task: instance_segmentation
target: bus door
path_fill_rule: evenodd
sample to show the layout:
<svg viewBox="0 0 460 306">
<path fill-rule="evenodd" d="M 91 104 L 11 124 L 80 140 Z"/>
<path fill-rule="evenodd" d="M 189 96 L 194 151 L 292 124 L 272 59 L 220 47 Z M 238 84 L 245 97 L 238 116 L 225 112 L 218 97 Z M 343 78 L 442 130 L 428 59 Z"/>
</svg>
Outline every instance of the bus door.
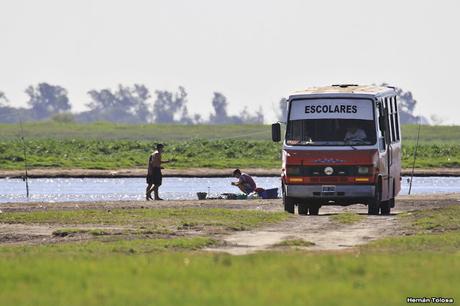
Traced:
<svg viewBox="0 0 460 306">
<path fill-rule="evenodd" d="M 386 99 L 382 99 L 378 105 L 379 113 L 379 127 L 382 134 L 383 138 L 379 140 L 379 147 L 380 157 L 379 166 L 382 180 L 381 184 L 382 192 L 381 196 L 383 201 L 387 200 L 389 194 L 390 188 L 391 166 L 393 161 L 392 158 L 392 153 L 390 131 L 390 123 L 388 117 L 389 112 L 387 107 L 388 105 Z"/>
<path fill-rule="evenodd" d="M 400 161 L 399 163 L 400 150 L 399 137 L 400 139 L 399 125 L 397 113 L 396 96 L 391 97 L 387 97 L 381 100 L 381 112 L 379 109 L 379 115 L 382 115 L 382 118 L 379 118 L 379 123 L 382 122 L 384 127 L 383 131 L 385 146 L 385 151 L 382 157 L 386 160 L 386 166 L 384 170 L 382 169 L 385 177 L 382 182 L 383 183 L 382 190 L 382 200 L 387 200 L 392 198 L 399 190 L 399 185 Z"/>
<path fill-rule="evenodd" d="M 401 149 L 400 140 L 399 119 L 396 98 L 396 96 L 386 98 L 387 102 L 388 115 L 386 117 L 389 122 L 388 126 L 387 133 L 390 139 L 388 147 L 389 159 L 389 178 L 388 187 L 389 193 L 388 197 L 393 198 L 399 192 L 400 186 L 400 169 L 401 165 L 400 161 Z"/>
<path fill-rule="evenodd" d="M 387 102 L 385 103 L 387 107 L 385 112 L 386 114 L 385 118 L 386 120 L 386 126 L 387 144 L 387 153 L 388 165 L 388 169 L 387 192 L 385 197 L 384 195 L 384 199 L 388 199 L 391 198 L 392 193 L 393 179 L 394 181 L 393 172 L 394 174 L 393 168 L 392 170 L 394 164 L 393 162 L 394 150 L 392 142 L 392 127 L 391 129 L 392 122 L 390 119 L 391 108 L 388 108 L 388 104 Z"/>
</svg>

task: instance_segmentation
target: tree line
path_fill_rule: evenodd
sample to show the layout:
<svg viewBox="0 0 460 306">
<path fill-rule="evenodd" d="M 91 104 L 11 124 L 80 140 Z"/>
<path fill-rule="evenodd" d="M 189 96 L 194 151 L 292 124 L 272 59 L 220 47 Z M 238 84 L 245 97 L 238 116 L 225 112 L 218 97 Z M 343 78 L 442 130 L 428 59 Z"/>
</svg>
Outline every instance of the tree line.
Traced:
<svg viewBox="0 0 460 306">
<path fill-rule="evenodd" d="M 40 83 L 35 86 L 29 86 L 25 91 L 28 97 L 27 107 L 13 107 L 4 92 L 0 91 L 0 122 L 7 123 L 17 122 L 19 118 L 24 121 L 32 121 L 51 120 L 66 122 L 84 122 L 107 121 L 125 123 L 164 123 L 187 124 L 264 124 L 264 115 L 261 108 L 253 114 L 249 113 L 246 107 L 237 115 L 229 115 L 227 111 L 228 103 L 227 99 L 221 92 L 215 92 L 211 102 L 213 109 L 209 119 L 205 120 L 201 114 L 190 114 L 187 107 L 188 99 L 188 94 L 184 87 L 180 86 L 177 91 L 157 90 L 152 95 L 150 91 L 145 85 L 137 84 L 130 86 L 120 85 L 115 89 L 88 90 L 89 101 L 86 105 L 89 110 L 78 113 L 72 113 L 67 90 L 59 85 L 53 85 L 46 83 Z"/>
<path fill-rule="evenodd" d="M 20 119 L 24 121 L 31 121 L 52 120 L 64 122 L 84 122 L 107 121 L 125 123 L 164 123 L 187 124 L 264 124 L 264 113 L 260 107 L 255 113 L 250 113 L 246 107 L 237 115 L 231 115 L 227 113 L 228 102 L 226 97 L 221 92 L 214 92 L 211 103 L 213 111 L 207 120 L 203 118 L 201 114 L 190 114 L 187 107 L 188 95 L 184 87 L 179 86 L 177 91 L 157 90 L 152 95 L 150 91 L 145 85 L 137 84 L 130 86 L 120 85 L 115 89 L 88 90 L 89 101 L 86 105 L 89 110 L 78 113 L 72 113 L 67 90 L 59 85 L 53 85 L 46 83 L 40 83 L 35 86 L 29 86 L 25 91 L 28 97 L 27 107 L 12 107 L 9 100 L 4 92 L 0 91 L 0 122 L 7 123 L 15 123 Z M 400 119 L 403 124 L 412 123 L 417 123 L 418 119 L 413 113 L 417 103 L 411 92 L 396 88 L 400 107 Z M 285 122 L 287 116 L 286 99 L 282 97 L 275 110 L 278 120 Z M 422 117 L 422 123 L 427 123 L 426 119 Z M 386 86 L 385 82 L 382 86 Z"/>
</svg>

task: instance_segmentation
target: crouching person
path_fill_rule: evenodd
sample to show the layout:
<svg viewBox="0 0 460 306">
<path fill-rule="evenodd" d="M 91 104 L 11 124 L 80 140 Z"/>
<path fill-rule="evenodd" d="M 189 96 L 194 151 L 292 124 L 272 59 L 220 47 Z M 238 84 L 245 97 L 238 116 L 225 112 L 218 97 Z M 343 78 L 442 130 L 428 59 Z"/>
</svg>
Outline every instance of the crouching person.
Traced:
<svg viewBox="0 0 460 306">
<path fill-rule="evenodd" d="M 239 169 L 237 169 L 233 171 L 233 176 L 239 180 L 236 182 L 232 182 L 231 184 L 238 187 L 243 193 L 248 194 L 253 193 L 256 189 L 256 184 L 252 177 L 246 173 L 242 173 Z"/>
</svg>

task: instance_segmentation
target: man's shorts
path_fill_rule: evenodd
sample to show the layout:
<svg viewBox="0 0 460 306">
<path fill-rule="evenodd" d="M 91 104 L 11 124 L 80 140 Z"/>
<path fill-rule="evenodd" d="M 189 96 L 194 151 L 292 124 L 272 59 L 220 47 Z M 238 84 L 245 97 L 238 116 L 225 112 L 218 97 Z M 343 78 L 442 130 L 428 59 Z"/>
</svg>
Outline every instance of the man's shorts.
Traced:
<svg viewBox="0 0 460 306">
<path fill-rule="evenodd" d="M 250 184 L 243 184 L 242 187 L 244 193 L 249 194 L 253 192 L 254 190 Z"/>
<path fill-rule="evenodd" d="M 152 167 L 152 171 L 150 175 L 148 175 L 146 179 L 147 183 L 147 184 L 151 185 L 160 186 L 162 183 L 162 175 L 161 168 L 157 167 L 153 168 Z"/>
</svg>

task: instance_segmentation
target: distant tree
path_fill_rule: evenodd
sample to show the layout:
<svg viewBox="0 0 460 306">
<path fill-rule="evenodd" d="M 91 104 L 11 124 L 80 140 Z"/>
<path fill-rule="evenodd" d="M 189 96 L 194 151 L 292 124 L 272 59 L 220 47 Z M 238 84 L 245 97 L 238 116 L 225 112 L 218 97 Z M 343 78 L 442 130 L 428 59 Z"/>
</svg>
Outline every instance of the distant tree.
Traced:
<svg viewBox="0 0 460 306">
<path fill-rule="evenodd" d="M 0 91 L 0 106 L 5 106 L 7 105 L 9 101 L 5 94 L 3 93 L 5 92 Z"/>
<path fill-rule="evenodd" d="M 214 109 L 214 114 L 211 114 L 209 119 L 210 123 L 215 124 L 223 124 L 228 123 L 229 119 L 227 113 L 227 105 L 228 105 L 226 97 L 222 94 L 218 92 L 214 92 L 214 96 L 212 101 L 212 105 Z"/>
<path fill-rule="evenodd" d="M 192 124 L 193 120 L 189 117 L 187 108 L 186 104 L 188 95 L 184 87 L 180 86 L 178 92 L 174 93 L 169 91 L 163 90 L 165 91 L 158 90 L 155 92 L 157 96 L 153 108 L 153 112 L 154 122 L 159 123 L 177 123 Z"/>
<path fill-rule="evenodd" d="M 202 124 L 203 122 L 202 116 L 199 114 L 195 114 L 193 120 L 195 124 Z"/>
<path fill-rule="evenodd" d="M 71 108 L 67 94 L 67 90 L 60 86 L 56 85 L 51 85 L 47 83 L 39 83 L 36 87 L 30 86 L 25 90 L 26 93 L 29 97 L 28 105 L 30 106 L 33 114 L 34 119 L 42 120 L 47 118 L 56 113 L 59 113 L 69 111 Z"/>
<path fill-rule="evenodd" d="M 279 102 L 279 111 L 278 120 L 281 122 L 287 122 L 287 99 L 285 98 L 281 98 L 281 99 Z"/>
<path fill-rule="evenodd" d="M 214 111 L 210 116 L 209 123 L 214 124 L 262 124 L 264 121 L 264 116 L 261 108 L 252 116 L 245 106 L 238 116 L 229 116 L 227 113 L 227 109 L 228 103 L 226 97 L 222 94 L 218 92 L 215 92 L 213 97 L 212 104 Z"/>
<path fill-rule="evenodd" d="M 102 120 L 107 121 L 131 123 L 147 123 L 151 115 L 148 109 L 147 101 L 150 97 L 149 90 L 143 85 L 136 84 L 132 87 L 119 85 L 116 91 L 112 91 L 111 89 L 93 90 L 89 91 L 88 94 L 92 101 L 86 105 L 91 109 L 87 112 L 81 113 L 77 116 L 77 120 L 82 121 L 98 121 Z"/>
<path fill-rule="evenodd" d="M 399 96 L 399 101 L 400 111 L 413 115 L 415 107 L 417 103 L 417 101 L 413 98 L 413 94 L 409 91 L 405 92 L 400 88 L 395 88 L 398 98 Z"/>
<path fill-rule="evenodd" d="M 99 91 L 97 90 L 92 90 L 88 91 L 88 95 L 90 96 L 91 100 L 92 101 L 86 105 L 92 110 L 94 110 L 101 111 L 111 109 L 115 107 L 117 107 L 117 100 L 115 94 L 109 89 L 103 89 Z"/>
<path fill-rule="evenodd" d="M 117 95 L 119 101 L 121 105 L 127 108 L 130 113 L 135 115 L 139 120 L 140 122 L 147 123 L 151 115 L 148 108 L 147 101 L 151 96 L 149 91 L 147 87 L 143 85 L 135 84 L 133 88 L 120 86 Z"/>
<path fill-rule="evenodd" d="M 2 106 L 1 104 L 0 106 L 0 122 L 5 123 L 17 123 L 20 121 L 29 121 L 33 120 L 32 113 L 31 109 L 21 108 L 17 108 L 6 105 Z"/>
<path fill-rule="evenodd" d="M 419 122 L 419 121 L 425 124 L 429 122 L 425 117 L 421 116 L 414 116 L 414 112 L 417 102 L 414 98 L 412 93 L 409 91 L 405 91 L 401 88 L 395 87 L 395 90 L 398 97 L 399 106 L 400 120 L 402 124 L 415 124 Z M 388 86 L 388 83 L 382 83 L 381 86 Z"/>
<path fill-rule="evenodd" d="M 246 107 L 240 112 L 240 116 L 239 117 L 241 121 L 241 123 L 248 124 L 263 124 L 264 122 L 264 116 L 262 110 L 262 109 L 260 106 L 258 111 L 256 111 L 254 115 L 252 115 L 247 111 L 247 107 Z"/>
<path fill-rule="evenodd" d="M 194 124 L 194 120 L 189 116 L 187 107 L 184 105 L 182 109 L 182 113 L 181 117 L 179 121 L 182 124 Z"/>
</svg>

